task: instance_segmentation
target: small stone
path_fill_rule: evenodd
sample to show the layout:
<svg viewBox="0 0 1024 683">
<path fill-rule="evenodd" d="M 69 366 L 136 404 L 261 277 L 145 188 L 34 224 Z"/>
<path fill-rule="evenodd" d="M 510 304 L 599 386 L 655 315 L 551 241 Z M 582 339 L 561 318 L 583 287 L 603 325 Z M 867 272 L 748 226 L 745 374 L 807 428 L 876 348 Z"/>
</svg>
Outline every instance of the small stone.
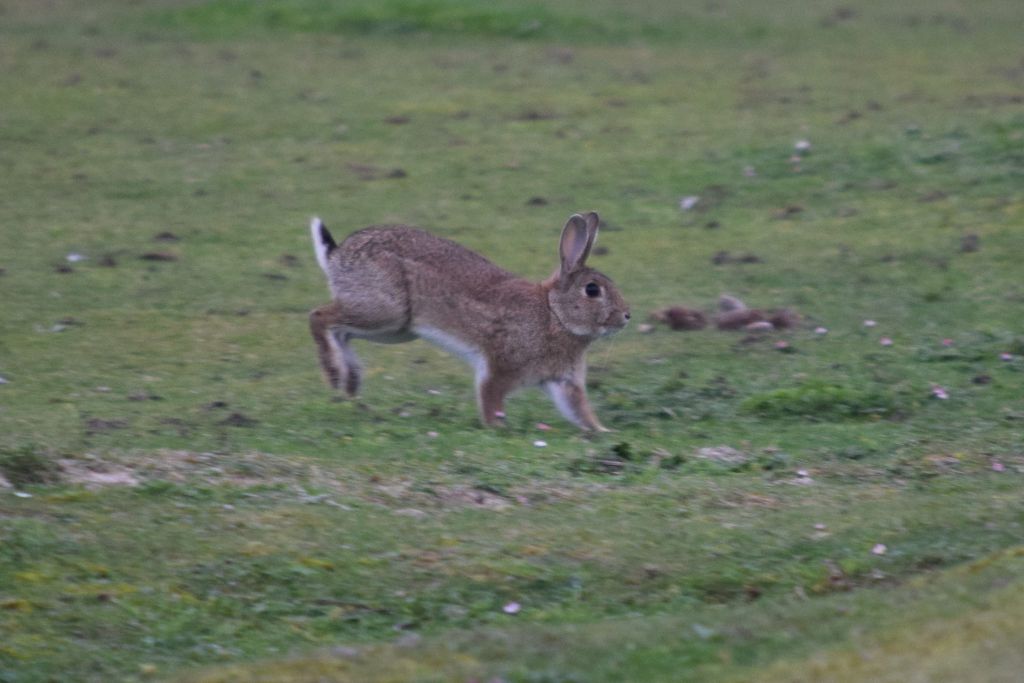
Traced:
<svg viewBox="0 0 1024 683">
<path fill-rule="evenodd" d="M 507 614 L 512 615 L 518 614 L 521 610 L 521 605 L 517 602 L 509 602 L 503 606 L 503 612 Z"/>
<path fill-rule="evenodd" d="M 810 141 L 805 139 L 801 139 L 796 141 L 794 145 L 794 149 L 798 152 L 803 153 L 809 152 L 811 150 L 812 146 Z"/>
<path fill-rule="evenodd" d="M 877 322 L 871 319 L 867 319 L 863 321 L 863 326 L 865 327 L 872 328 L 876 326 Z"/>
<path fill-rule="evenodd" d="M 816 482 L 809 474 L 807 470 L 800 469 L 796 473 L 797 477 L 793 479 L 791 483 L 798 485 L 812 485 Z"/>
<path fill-rule="evenodd" d="M 684 211 L 688 211 L 693 209 L 697 205 L 701 198 L 697 196 L 684 196 L 680 201 L 680 208 Z"/>
<path fill-rule="evenodd" d="M 829 330 L 823 326 L 819 326 L 814 329 L 814 333 L 820 336 L 822 335 L 826 335 L 827 334 Z"/>
<path fill-rule="evenodd" d="M 539 448 L 543 448 L 548 446 L 548 442 L 541 440 L 536 440 L 533 442 L 533 446 Z"/>
<path fill-rule="evenodd" d="M 891 338 L 887 337 L 882 337 L 879 341 L 879 345 L 886 347 L 892 346 L 894 342 Z"/>
<path fill-rule="evenodd" d="M 886 554 L 887 550 L 887 545 L 880 543 L 873 545 L 872 554 L 880 556 Z"/>
</svg>

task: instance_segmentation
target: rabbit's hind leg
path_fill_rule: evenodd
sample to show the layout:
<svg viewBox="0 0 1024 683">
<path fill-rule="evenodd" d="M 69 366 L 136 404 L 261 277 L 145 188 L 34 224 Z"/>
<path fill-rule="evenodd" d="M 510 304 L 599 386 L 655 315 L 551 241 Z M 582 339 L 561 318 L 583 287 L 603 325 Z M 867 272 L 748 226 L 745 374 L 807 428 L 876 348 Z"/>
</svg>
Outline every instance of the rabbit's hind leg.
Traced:
<svg viewBox="0 0 1024 683">
<path fill-rule="evenodd" d="M 326 381 L 332 388 L 339 389 L 343 384 L 347 394 L 352 397 L 358 392 L 361 374 L 358 359 L 348 343 L 349 335 L 345 329 L 346 319 L 338 303 L 333 302 L 313 310 L 310 314 L 310 330 L 317 347 L 319 361 Z"/>
</svg>

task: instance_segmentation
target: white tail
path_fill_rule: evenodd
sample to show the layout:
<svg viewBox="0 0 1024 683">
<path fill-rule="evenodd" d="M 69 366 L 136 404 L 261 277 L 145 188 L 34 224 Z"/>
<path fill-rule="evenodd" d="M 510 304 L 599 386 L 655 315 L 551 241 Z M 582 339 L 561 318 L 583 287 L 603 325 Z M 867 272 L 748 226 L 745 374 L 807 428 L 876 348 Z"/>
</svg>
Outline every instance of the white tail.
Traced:
<svg viewBox="0 0 1024 683">
<path fill-rule="evenodd" d="M 319 217 L 314 217 L 310 223 L 310 229 L 316 257 L 321 268 L 326 274 L 328 256 L 337 246 L 332 236 Z"/>
</svg>

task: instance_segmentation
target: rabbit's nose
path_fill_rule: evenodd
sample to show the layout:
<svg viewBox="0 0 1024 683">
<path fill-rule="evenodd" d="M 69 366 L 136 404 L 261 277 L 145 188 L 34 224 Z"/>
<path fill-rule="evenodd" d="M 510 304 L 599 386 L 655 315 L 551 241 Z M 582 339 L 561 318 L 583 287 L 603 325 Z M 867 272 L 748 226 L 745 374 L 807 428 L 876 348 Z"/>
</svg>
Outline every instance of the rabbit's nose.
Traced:
<svg viewBox="0 0 1024 683">
<path fill-rule="evenodd" d="M 628 321 L 629 320 L 631 316 L 629 312 L 628 311 L 623 314 L 624 315 L 624 319 Z"/>
</svg>

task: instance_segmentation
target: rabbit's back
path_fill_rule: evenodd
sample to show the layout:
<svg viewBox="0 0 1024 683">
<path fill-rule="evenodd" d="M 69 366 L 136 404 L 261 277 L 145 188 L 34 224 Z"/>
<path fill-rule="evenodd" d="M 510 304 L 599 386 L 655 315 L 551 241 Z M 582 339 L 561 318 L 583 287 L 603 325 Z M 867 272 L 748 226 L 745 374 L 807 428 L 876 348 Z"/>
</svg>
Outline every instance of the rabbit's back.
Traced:
<svg viewBox="0 0 1024 683">
<path fill-rule="evenodd" d="M 373 226 L 355 232 L 348 236 L 330 256 L 329 279 L 335 298 L 388 309 L 394 314 L 404 315 L 404 328 L 411 330 L 427 328 L 460 331 L 461 338 L 491 336 L 513 325 L 521 325 L 536 314 L 537 286 L 497 266 L 479 254 L 454 242 L 419 229 L 403 226 Z"/>
</svg>

